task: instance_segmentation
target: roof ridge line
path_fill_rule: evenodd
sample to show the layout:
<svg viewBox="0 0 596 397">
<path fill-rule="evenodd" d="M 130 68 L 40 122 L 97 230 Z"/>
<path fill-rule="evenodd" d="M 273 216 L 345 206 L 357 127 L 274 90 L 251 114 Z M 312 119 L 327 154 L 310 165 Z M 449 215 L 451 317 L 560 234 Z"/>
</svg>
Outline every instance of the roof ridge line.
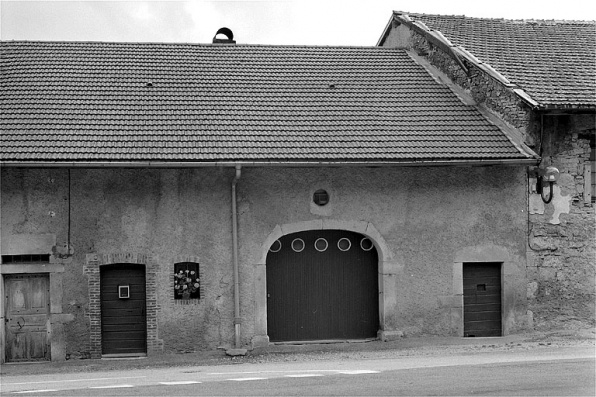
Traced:
<svg viewBox="0 0 596 397">
<path fill-rule="evenodd" d="M 400 11 L 394 10 L 392 15 L 398 15 L 436 17 L 452 17 L 466 19 L 470 19 L 492 21 L 514 22 L 537 23 L 543 22 L 545 23 L 549 22 L 562 23 L 571 23 L 596 24 L 596 20 L 578 20 L 556 19 L 537 19 L 533 18 L 529 19 L 522 18 L 518 19 L 501 18 L 497 18 L 477 17 L 467 16 L 463 14 L 459 15 L 455 14 L 436 14 L 416 13 L 412 13 L 404 11 Z"/>
<path fill-rule="evenodd" d="M 225 48 L 248 47 L 264 47 L 287 48 L 306 48 L 313 49 L 324 48 L 369 49 L 391 51 L 395 51 L 397 48 L 379 47 L 375 45 L 368 46 L 344 45 L 317 45 L 295 44 L 249 44 L 241 43 L 232 45 L 228 44 L 199 43 L 177 42 L 130 42 L 92 41 L 88 40 L 84 41 L 68 40 L 0 40 L 0 44 L 18 44 L 22 43 L 33 44 L 95 44 L 118 45 L 155 45 L 178 46 L 189 46 L 204 47 Z"/>
</svg>

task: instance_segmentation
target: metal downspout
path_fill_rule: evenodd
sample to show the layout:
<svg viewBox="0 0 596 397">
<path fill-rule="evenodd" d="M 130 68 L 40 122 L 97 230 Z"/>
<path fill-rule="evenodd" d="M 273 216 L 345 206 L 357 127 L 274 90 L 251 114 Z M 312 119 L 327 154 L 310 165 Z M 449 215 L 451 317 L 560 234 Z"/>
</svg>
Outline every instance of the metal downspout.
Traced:
<svg viewBox="0 0 596 397">
<path fill-rule="evenodd" d="M 233 266 L 234 288 L 234 315 L 235 337 L 235 348 L 240 349 L 240 326 L 241 322 L 240 315 L 239 277 L 238 260 L 238 231 L 237 208 L 236 186 L 241 176 L 241 166 L 236 164 L 235 168 L 236 172 L 235 177 L 232 183 L 232 228 L 233 250 Z"/>
</svg>

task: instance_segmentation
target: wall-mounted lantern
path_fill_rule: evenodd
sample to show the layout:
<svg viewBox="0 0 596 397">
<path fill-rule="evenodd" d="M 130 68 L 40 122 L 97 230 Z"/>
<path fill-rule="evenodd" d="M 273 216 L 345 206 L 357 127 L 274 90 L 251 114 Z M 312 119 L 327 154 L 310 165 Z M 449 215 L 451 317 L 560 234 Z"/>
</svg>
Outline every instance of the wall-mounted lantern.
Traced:
<svg viewBox="0 0 596 397">
<path fill-rule="evenodd" d="M 559 174 L 559 170 L 555 167 L 549 166 L 544 169 L 536 167 L 530 170 L 530 175 L 535 176 L 537 180 L 536 187 L 536 191 L 541 197 L 544 203 L 548 204 L 552 201 L 553 195 L 553 186 L 556 182 L 558 178 Z M 543 191 L 546 186 L 550 189 L 548 196 L 545 198 Z"/>
</svg>

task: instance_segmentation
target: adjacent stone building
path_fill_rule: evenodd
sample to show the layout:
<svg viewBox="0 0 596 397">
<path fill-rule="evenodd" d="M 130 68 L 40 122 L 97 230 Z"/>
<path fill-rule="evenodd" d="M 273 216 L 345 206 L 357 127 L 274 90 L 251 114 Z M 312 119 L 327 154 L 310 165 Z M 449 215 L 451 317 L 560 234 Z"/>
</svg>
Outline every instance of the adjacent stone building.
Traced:
<svg viewBox="0 0 596 397">
<path fill-rule="evenodd" d="M 489 112 L 500 122 L 517 131 L 517 136 L 541 156 L 540 171 L 552 165 L 561 172 L 553 188 L 552 202 L 544 203 L 537 191 L 537 170 L 530 166 L 527 173 L 529 217 L 527 234 L 528 276 L 527 294 L 529 314 L 536 329 L 594 325 L 595 301 L 594 286 L 596 261 L 594 200 L 596 85 L 596 25 L 595 21 L 509 20 L 395 12 L 378 42 L 379 46 L 405 49 L 422 62 L 426 62 L 430 71 L 467 101 Z M 549 186 L 544 184 L 543 198 L 549 199 Z"/>
</svg>

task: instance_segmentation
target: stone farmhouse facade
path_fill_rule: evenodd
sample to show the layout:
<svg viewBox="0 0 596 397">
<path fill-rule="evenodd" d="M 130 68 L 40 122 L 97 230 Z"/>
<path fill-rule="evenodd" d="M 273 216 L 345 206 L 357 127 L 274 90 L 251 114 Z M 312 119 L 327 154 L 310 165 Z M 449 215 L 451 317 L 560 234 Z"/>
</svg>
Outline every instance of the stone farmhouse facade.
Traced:
<svg viewBox="0 0 596 397">
<path fill-rule="evenodd" d="M 537 258 L 528 256 L 528 168 L 540 165 L 540 156 L 526 144 L 520 132 L 477 103 L 471 103 L 440 78 L 425 59 L 403 48 L 238 45 L 230 38 L 210 44 L 35 42 L 1 42 L 1 229 L 0 302 L 2 361 L 138 356 L 224 347 L 251 348 L 278 342 L 380 338 L 384 340 L 413 335 L 497 336 L 528 330 L 538 296 L 528 300 L 528 286 L 537 278 L 526 270 Z M 551 211 L 547 205 L 544 214 L 531 214 L 534 223 Z"/>
<path fill-rule="evenodd" d="M 412 14 L 395 11 L 378 43 L 379 46 L 406 49 L 433 70 L 441 80 L 469 102 L 484 109 L 516 132 L 518 137 L 541 157 L 539 170 L 554 165 L 560 172 L 551 202 L 545 204 L 538 193 L 536 168 L 529 166 L 527 175 L 529 216 L 528 221 L 527 255 L 528 259 L 527 284 L 528 311 L 533 325 L 537 330 L 558 327 L 594 326 L 596 248 L 594 202 L 595 198 L 596 72 L 596 25 L 595 21 L 510 20 L 438 15 Z"/>
</svg>

